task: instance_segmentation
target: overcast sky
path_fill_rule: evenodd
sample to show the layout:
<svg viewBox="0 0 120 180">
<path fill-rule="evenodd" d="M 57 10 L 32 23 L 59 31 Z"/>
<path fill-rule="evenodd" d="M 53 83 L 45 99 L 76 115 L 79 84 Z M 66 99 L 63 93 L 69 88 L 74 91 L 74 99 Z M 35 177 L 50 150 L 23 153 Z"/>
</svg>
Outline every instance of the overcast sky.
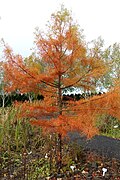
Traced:
<svg viewBox="0 0 120 180">
<path fill-rule="evenodd" d="M 45 25 L 50 18 L 51 13 L 52 13 L 59 9 L 61 4 L 64 4 L 67 9 L 72 10 L 72 14 L 73 18 L 77 21 L 82 29 L 84 29 L 84 34 L 86 38 L 86 41 L 90 41 L 100 36 L 104 39 L 107 46 L 116 42 L 120 42 L 120 0 L 0 0 L 0 38 L 4 38 L 4 39 L 13 49 L 15 53 L 19 53 L 24 56 L 28 56 L 31 52 L 30 50 L 33 46 L 34 37 L 34 33 L 35 27 L 39 26 L 43 30 Z"/>
</svg>

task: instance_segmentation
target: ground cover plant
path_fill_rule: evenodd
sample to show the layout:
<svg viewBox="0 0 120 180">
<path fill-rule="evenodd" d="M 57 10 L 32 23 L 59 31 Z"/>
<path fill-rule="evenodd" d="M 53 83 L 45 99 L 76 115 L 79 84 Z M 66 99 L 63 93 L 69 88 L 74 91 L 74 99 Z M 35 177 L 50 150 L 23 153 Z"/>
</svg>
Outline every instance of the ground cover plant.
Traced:
<svg viewBox="0 0 120 180">
<path fill-rule="evenodd" d="M 19 109 L 18 111 L 14 106 L 9 109 L 4 110 L 4 112 L 1 112 L 0 125 L 1 130 L 0 133 L 0 148 L 1 146 L 0 152 L 1 156 L 0 161 L 0 178 L 3 179 L 47 179 L 48 176 L 51 179 L 55 179 L 58 177 L 62 177 L 62 179 L 70 179 L 74 177 L 74 179 L 98 178 L 102 179 L 103 175 L 102 168 L 106 167 L 108 171 L 104 177 L 111 179 L 119 179 L 120 167 L 120 163 L 116 158 L 111 159 L 104 157 L 99 154 L 84 150 L 84 148 L 73 141 L 72 143 L 68 143 L 70 139 L 65 139 L 62 143 L 62 165 L 60 174 L 57 173 L 57 166 L 56 162 L 57 154 L 57 138 L 56 134 L 51 134 L 43 136 L 41 128 L 37 128 L 30 125 L 27 119 L 20 119 L 17 117 Z M 4 116 L 4 122 L 2 122 L 2 116 Z"/>
<path fill-rule="evenodd" d="M 83 92 L 96 90 L 103 77 L 108 73 L 109 69 L 108 65 L 96 49 L 92 49 L 88 52 L 82 33 L 77 24 L 73 20 L 69 11 L 61 5 L 61 10 L 51 15 L 51 19 L 46 28 L 46 32 L 42 32 L 38 29 L 36 29 L 35 36 L 35 40 L 37 55 L 35 57 L 33 53 L 30 57 L 24 59 L 19 55 L 15 55 L 12 49 L 4 42 L 4 54 L 5 62 L 3 63 L 4 79 L 4 91 L 8 93 L 15 92 L 22 94 L 29 93 L 29 100 L 24 102 L 14 102 L 13 106 L 7 108 L 3 108 L 3 112 L 1 114 L 1 151 L 2 155 L 1 164 L 1 169 L 7 170 L 1 173 L 9 178 L 18 178 L 21 174 L 23 179 L 37 179 L 55 174 L 59 175 L 64 174 L 68 171 L 74 174 L 73 169 L 69 167 L 78 163 L 76 158 L 79 153 L 83 155 L 82 160 L 85 154 L 78 147 L 73 151 L 77 154 L 69 154 L 71 150 L 69 146 L 64 140 L 69 132 L 78 131 L 81 135 L 85 135 L 90 138 L 99 133 L 99 129 L 100 123 L 97 127 L 96 123 L 97 119 L 102 116 L 120 119 L 120 81 L 118 77 L 112 82 L 112 86 L 107 93 L 78 100 L 70 99 L 66 103 L 63 99 L 63 93 L 70 88 L 80 88 Z M 32 94 L 39 94 L 43 96 L 43 100 L 32 100 Z M 85 167 L 81 168 L 83 164 L 80 164 L 79 168 L 76 169 L 81 172 L 86 172 Z M 15 165 L 15 167 L 12 165 L 12 160 Z M 85 162 L 88 162 L 86 155 L 86 158 Z M 17 171 L 17 177 L 14 173 Z"/>
</svg>

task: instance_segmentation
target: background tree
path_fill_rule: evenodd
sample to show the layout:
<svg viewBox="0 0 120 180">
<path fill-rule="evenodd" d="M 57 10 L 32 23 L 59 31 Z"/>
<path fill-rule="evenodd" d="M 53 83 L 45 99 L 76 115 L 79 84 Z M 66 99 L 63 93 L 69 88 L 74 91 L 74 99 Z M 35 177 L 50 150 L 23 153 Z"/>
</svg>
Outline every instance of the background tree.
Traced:
<svg viewBox="0 0 120 180">
<path fill-rule="evenodd" d="M 6 104 L 6 102 L 8 99 L 8 94 L 5 89 L 6 83 L 4 80 L 4 72 L 3 63 L 1 60 L 0 67 L 0 106 L 2 106 L 4 108 Z"/>
<path fill-rule="evenodd" d="M 114 86 L 114 80 L 120 80 L 120 44 L 118 43 L 114 43 L 114 44 L 105 49 L 104 53 L 103 54 L 103 58 L 109 63 L 110 69 L 110 70 L 107 75 L 110 80 L 108 82 L 111 81 L 110 85 L 108 86 Z M 106 83 L 107 85 L 107 81 Z"/>
<path fill-rule="evenodd" d="M 106 48 L 104 48 L 104 40 L 100 37 L 96 40 L 94 40 L 88 44 L 88 47 L 91 47 L 88 50 L 88 52 L 91 56 L 96 57 L 102 58 L 107 65 L 108 69 L 108 71 L 101 77 L 96 79 L 96 86 L 101 92 L 105 90 L 108 90 L 116 84 L 114 83 L 116 79 L 120 79 L 120 45 L 119 43 L 115 43 Z"/>
<path fill-rule="evenodd" d="M 96 92 L 92 91 L 92 94 L 99 91 L 100 93 L 108 91 L 110 91 L 110 89 L 116 85 L 116 80 L 119 85 L 120 75 L 119 77 L 120 71 L 119 73 L 120 67 L 120 45 L 119 43 L 115 43 L 106 48 L 104 48 L 104 41 L 100 36 L 98 39 L 94 40 L 88 44 L 88 53 L 92 55 L 90 56 L 97 57 L 101 57 L 104 61 L 106 64 L 108 68 L 108 70 L 104 75 L 99 78 L 98 77 L 95 81 L 96 85 Z M 99 119 L 99 126 L 101 123 L 101 128 L 99 127 L 100 130 L 105 132 L 106 130 L 106 126 L 109 131 L 110 131 L 114 129 L 114 125 L 118 120 L 119 119 L 112 116 L 109 114 L 103 114 L 105 115 L 100 115 L 98 119 Z"/>
</svg>

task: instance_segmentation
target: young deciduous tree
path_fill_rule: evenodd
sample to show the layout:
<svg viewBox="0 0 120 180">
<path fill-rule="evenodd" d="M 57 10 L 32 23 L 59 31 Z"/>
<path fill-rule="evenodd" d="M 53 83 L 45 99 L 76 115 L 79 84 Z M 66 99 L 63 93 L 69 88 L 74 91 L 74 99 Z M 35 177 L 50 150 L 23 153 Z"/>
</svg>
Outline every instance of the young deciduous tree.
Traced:
<svg viewBox="0 0 120 180">
<path fill-rule="evenodd" d="M 102 59 L 98 57 L 88 56 L 86 50 L 85 44 L 82 35 L 82 33 L 79 29 L 78 25 L 74 23 L 72 18 L 70 14 L 67 9 L 62 6 L 61 10 L 51 15 L 51 20 L 48 24 L 46 33 L 40 32 L 38 28 L 35 33 L 35 42 L 37 46 L 38 54 L 40 59 L 39 59 L 43 67 L 41 71 L 36 64 L 31 66 L 26 66 L 21 56 L 15 56 L 9 48 L 5 48 L 5 54 L 7 61 L 4 67 L 5 67 L 6 76 L 5 80 L 9 81 L 9 86 L 7 87 L 10 92 L 17 89 L 22 92 L 39 91 L 44 97 L 44 101 L 31 103 L 27 102 L 23 103 L 22 108 L 22 114 L 31 118 L 31 123 L 34 125 L 41 126 L 44 132 L 53 132 L 57 133 L 58 137 L 58 147 L 59 151 L 58 160 L 58 164 L 59 170 L 61 167 L 61 162 L 62 158 L 61 149 L 61 140 L 68 132 L 73 131 L 79 131 L 85 133 L 89 138 L 98 133 L 98 131 L 95 125 L 96 114 L 101 113 L 109 113 L 116 116 L 120 117 L 119 111 L 116 115 L 115 113 L 117 109 L 117 103 L 119 106 L 119 100 L 116 101 L 114 98 L 118 99 L 120 96 L 117 95 L 118 90 L 109 93 L 101 96 L 100 97 L 90 98 L 86 100 L 81 100 L 77 102 L 71 101 L 64 103 L 62 96 L 63 91 L 68 88 L 73 87 L 80 87 L 86 90 L 94 89 L 95 85 L 95 79 L 101 77 L 107 71 L 107 67 Z M 27 112 L 29 108 L 30 112 Z"/>
<path fill-rule="evenodd" d="M 97 40 L 93 40 L 92 42 L 88 44 L 88 47 L 92 46 L 88 50 L 89 54 L 94 57 L 98 57 L 103 59 L 108 67 L 108 71 L 101 77 L 96 79 L 96 84 L 99 89 L 101 89 L 101 91 L 105 89 L 109 89 L 108 90 L 115 85 L 114 83 L 116 79 L 119 80 L 120 78 L 120 43 L 115 43 L 106 48 L 104 48 L 104 41 L 100 36 Z"/>
</svg>

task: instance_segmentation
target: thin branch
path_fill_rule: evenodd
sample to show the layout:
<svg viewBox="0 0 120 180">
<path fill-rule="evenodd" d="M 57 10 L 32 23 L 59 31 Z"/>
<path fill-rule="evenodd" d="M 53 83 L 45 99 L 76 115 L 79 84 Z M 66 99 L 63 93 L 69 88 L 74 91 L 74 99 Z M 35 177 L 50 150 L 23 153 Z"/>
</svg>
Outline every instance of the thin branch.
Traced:
<svg viewBox="0 0 120 180">
<path fill-rule="evenodd" d="M 63 90 L 67 88 L 71 87 L 78 83 L 80 81 L 81 81 L 82 78 L 84 77 L 84 78 L 88 76 L 88 74 L 86 75 L 84 75 L 79 78 L 76 82 L 74 82 L 71 84 L 60 89 L 62 89 Z M 86 73 L 89 73 L 89 69 L 88 72 Z"/>
</svg>

